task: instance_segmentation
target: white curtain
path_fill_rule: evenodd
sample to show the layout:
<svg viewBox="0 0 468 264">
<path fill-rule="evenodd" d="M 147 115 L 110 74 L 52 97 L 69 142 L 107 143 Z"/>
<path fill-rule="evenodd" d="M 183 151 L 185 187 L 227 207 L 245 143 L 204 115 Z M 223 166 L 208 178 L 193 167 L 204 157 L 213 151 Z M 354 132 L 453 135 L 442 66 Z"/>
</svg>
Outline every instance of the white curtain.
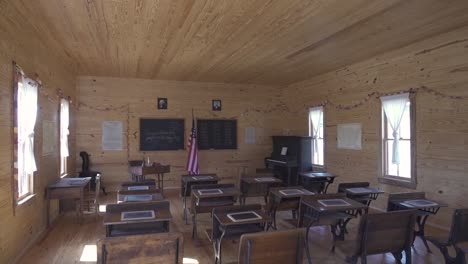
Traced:
<svg viewBox="0 0 468 264">
<path fill-rule="evenodd" d="M 19 147 L 18 159 L 19 179 L 21 183 L 19 192 L 21 196 L 29 190 L 29 184 L 28 175 L 31 174 L 37 170 L 34 153 L 34 130 L 36 122 L 38 98 L 38 86 L 36 82 L 26 77 L 22 76 L 18 85 L 18 102 L 17 100 L 18 107 L 17 111 L 18 115 L 18 149 Z"/>
<path fill-rule="evenodd" d="M 61 99 L 60 110 L 60 154 L 62 158 L 64 157 L 68 157 L 69 155 L 68 141 L 69 129 L 69 102 L 65 99 Z"/>
<path fill-rule="evenodd" d="M 309 110 L 309 119 L 311 124 L 312 124 L 310 133 L 313 138 L 313 143 L 314 153 L 318 153 L 318 133 L 323 121 L 323 107 L 314 107 Z"/>
<path fill-rule="evenodd" d="M 409 93 L 404 93 L 406 94 L 402 94 L 380 97 L 384 111 L 384 112 L 391 127 L 393 132 L 393 136 L 394 140 L 393 143 L 392 164 L 400 165 L 399 146 L 399 138 L 400 140 L 399 132 L 400 124 L 408 102 L 409 102 Z"/>
</svg>

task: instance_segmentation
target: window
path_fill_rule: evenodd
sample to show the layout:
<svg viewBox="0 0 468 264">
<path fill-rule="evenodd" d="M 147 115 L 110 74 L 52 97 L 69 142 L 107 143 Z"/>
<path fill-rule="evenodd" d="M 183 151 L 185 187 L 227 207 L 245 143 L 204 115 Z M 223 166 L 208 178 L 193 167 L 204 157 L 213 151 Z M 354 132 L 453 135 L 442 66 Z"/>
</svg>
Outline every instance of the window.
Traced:
<svg viewBox="0 0 468 264">
<path fill-rule="evenodd" d="M 17 200 L 18 202 L 34 193 L 34 184 L 33 173 L 37 170 L 34 153 L 34 132 L 36 121 L 38 102 L 38 83 L 22 75 L 17 78 L 16 105 L 16 127 L 15 131 L 17 131 L 17 161 L 16 165 L 17 171 Z"/>
<path fill-rule="evenodd" d="M 312 148 L 312 165 L 324 166 L 324 124 L 323 120 L 324 120 L 323 116 L 324 110 L 322 106 L 318 107 L 314 107 L 309 110 L 309 136 L 313 137 Z"/>
<path fill-rule="evenodd" d="M 69 154 L 68 142 L 69 128 L 69 102 L 65 99 L 61 99 L 60 104 L 60 175 L 63 177 L 67 175 L 67 161 Z"/>
<path fill-rule="evenodd" d="M 408 93 L 381 97 L 382 107 L 382 164 L 384 182 L 391 183 L 408 187 L 415 187 L 416 182 L 414 168 L 414 154 L 413 133 L 414 127 L 413 106 Z"/>
</svg>

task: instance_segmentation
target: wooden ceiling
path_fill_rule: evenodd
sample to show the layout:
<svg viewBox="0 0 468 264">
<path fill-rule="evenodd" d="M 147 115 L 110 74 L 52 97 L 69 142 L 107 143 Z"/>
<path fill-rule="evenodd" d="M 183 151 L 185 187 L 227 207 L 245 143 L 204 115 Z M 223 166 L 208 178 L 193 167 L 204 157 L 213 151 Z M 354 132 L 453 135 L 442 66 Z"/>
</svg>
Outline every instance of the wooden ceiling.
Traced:
<svg viewBox="0 0 468 264">
<path fill-rule="evenodd" d="M 468 24 L 468 1 L 464 0 L 259 0 L 31 0 L 9 0 L 32 24 L 39 33 L 60 43 L 65 53 L 77 63 L 80 75 L 117 76 L 171 80 L 204 81 L 282 85 L 294 83 L 409 44 Z"/>
</svg>

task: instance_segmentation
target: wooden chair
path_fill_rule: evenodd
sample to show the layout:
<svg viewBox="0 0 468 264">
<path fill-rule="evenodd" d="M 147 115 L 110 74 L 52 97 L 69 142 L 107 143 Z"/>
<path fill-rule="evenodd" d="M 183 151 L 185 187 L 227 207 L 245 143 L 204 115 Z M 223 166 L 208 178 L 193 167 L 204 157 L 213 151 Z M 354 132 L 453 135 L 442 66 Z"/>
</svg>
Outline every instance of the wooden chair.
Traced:
<svg viewBox="0 0 468 264">
<path fill-rule="evenodd" d="M 144 180 L 143 173 L 143 168 L 145 163 L 144 160 L 129 160 L 128 163 L 129 172 L 131 175 L 131 181 L 135 182 L 139 182 Z"/>
<path fill-rule="evenodd" d="M 97 263 L 102 264 L 127 263 L 149 264 L 158 263 L 183 263 L 183 235 L 180 233 L 163 233 L 159 234 L 152 234 L 104 238 L 97 241 Z"/>
<path fill-rule="evenodd" d="M 90 170 L 90 164 L 91 164 L 90 160 L 90 156 L 87 152 L 83 151 L 82 150 L 79 154 L 82 160 L 82 169 L 80 173 L 79 172 L 79 177 L 90 177 L 92 178 L 91 185 L 91 189 L 95 189 L 96 188 L 95 183 L 95 179 L 97 175 L 101 175 L 101 172 L 95 171 Z M 107 195 L 106 190 L 105 192 L 105 187 L 101 185 L 100 187 L 105 195 Z"/>
<path fill-rule="evenodd" d="M 80 203 L 78 199 L 76 202 L 76 206 L 78 211 L 80 212 L 89 213 L 94 213 L 96 217 L 97 216 L 99 212 L 99 205 L 100 205 L 99 201 L 101 185 L 101 175 L 99 172 L 94 179 L 94 184 L 95 188 L 94 191 L 91 191 L 85 194 L 83 203 L 85 208 L 80 208 Z"/>
<path fill-rule="evenodd" d="M 227 206 L 231 206 L 235 204 L 236 198 L 232 197 L 210 198 L 206 198 L 202 201 L 198 201 L 194 194 L 197 190 L 204 189 L 234 188 L 235 188 L 235 184 L 200 184 L 196 185 L 191 185 L 191 199 L 189 211 L 192 216 L 192 238 L 197 238 L 197 215 L 203 213 L 212 213 L 212 210 L 217 207 Z"/>
<path fill-rule="evenodd" d="M 249 264 L 253 263 L 257 264 L 278 263 L 294 263 L 298 264 L 303 263 L 305 236 L 305 229 L 291 229 L 291 230 L 246 234 L 242 235 L 240 241 L 238 263 L 241 264 Z M 307 263 L 311 263 L 310 258 Z"/>
<path fill-rule="evenodd" d="M 451 228 L 448 237 L 427 237 L 427 240 L 431 242 L 436 246 L 437 246 L 443 255 L 445 260 L 445 263 L 449 264 L 466 263 L 465 254 L 463 249 L 455 245 L 460 244 L 458 243 L 468 242 L 468 207 L 463 209 L 456 209 L 453 215 Z M 456 257 L 451 257 L 448 252 L 448 247 L 455 247 Z"/>
<path fill-rule="evenodd" d="M 402 211 L 398 211 L 385 213 L 369 214 L 364 215 L 361 219 L 359 227 L 356 241 L 345 241 L 336 245 L 348 254 L 347 263 L 356 263 L 359 257 L 363 264 L 367 263 L 367 256 L 376 254 L 393 253 L 397 263 L 401 263 L 402 253 L 405 251 L 406 263 L 411 264 L 412 259 L 411 250 L 414 235 L 413 228 L 415 224 L 415 216 L 416 212 L 413 210 L 406 210 Z"/>
</svg>

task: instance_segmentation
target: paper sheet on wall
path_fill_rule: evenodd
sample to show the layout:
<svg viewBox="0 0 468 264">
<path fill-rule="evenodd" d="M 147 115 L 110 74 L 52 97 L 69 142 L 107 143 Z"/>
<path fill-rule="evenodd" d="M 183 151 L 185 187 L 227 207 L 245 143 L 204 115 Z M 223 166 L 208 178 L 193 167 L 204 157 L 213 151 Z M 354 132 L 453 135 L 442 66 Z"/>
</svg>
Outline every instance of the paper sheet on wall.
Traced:
<svg viewBox="0 0 468 264">
<path fill-rule="evenodd" d="M 246 127 L 245 130 L 245 143 L 248 144 L 255 144 L 256 142 L 256 134 L 255 127 Z"/>
<path fill-rule="evenodd" d="M 104 121 L 102 125 L 102 149 L 106 151 L 118 151 L 123 149 L 122 121 Z"/>
<path fill-rule="evenodd" d="M 359 123 L 351 123 L 347 124 L 338 124 L 337 129 L 337 148 L 340 149 L 346 149 L 361 150 L 362 148 L 362 125 Z"/>
<path fill-rule="evenodd" d="M 45 156 L 53 154 L 56 149 L 57 142 L 57 138 L 56 123 L 52 121 L 44 120 L 42 122 L 42 156 Z"/>
</svg>

